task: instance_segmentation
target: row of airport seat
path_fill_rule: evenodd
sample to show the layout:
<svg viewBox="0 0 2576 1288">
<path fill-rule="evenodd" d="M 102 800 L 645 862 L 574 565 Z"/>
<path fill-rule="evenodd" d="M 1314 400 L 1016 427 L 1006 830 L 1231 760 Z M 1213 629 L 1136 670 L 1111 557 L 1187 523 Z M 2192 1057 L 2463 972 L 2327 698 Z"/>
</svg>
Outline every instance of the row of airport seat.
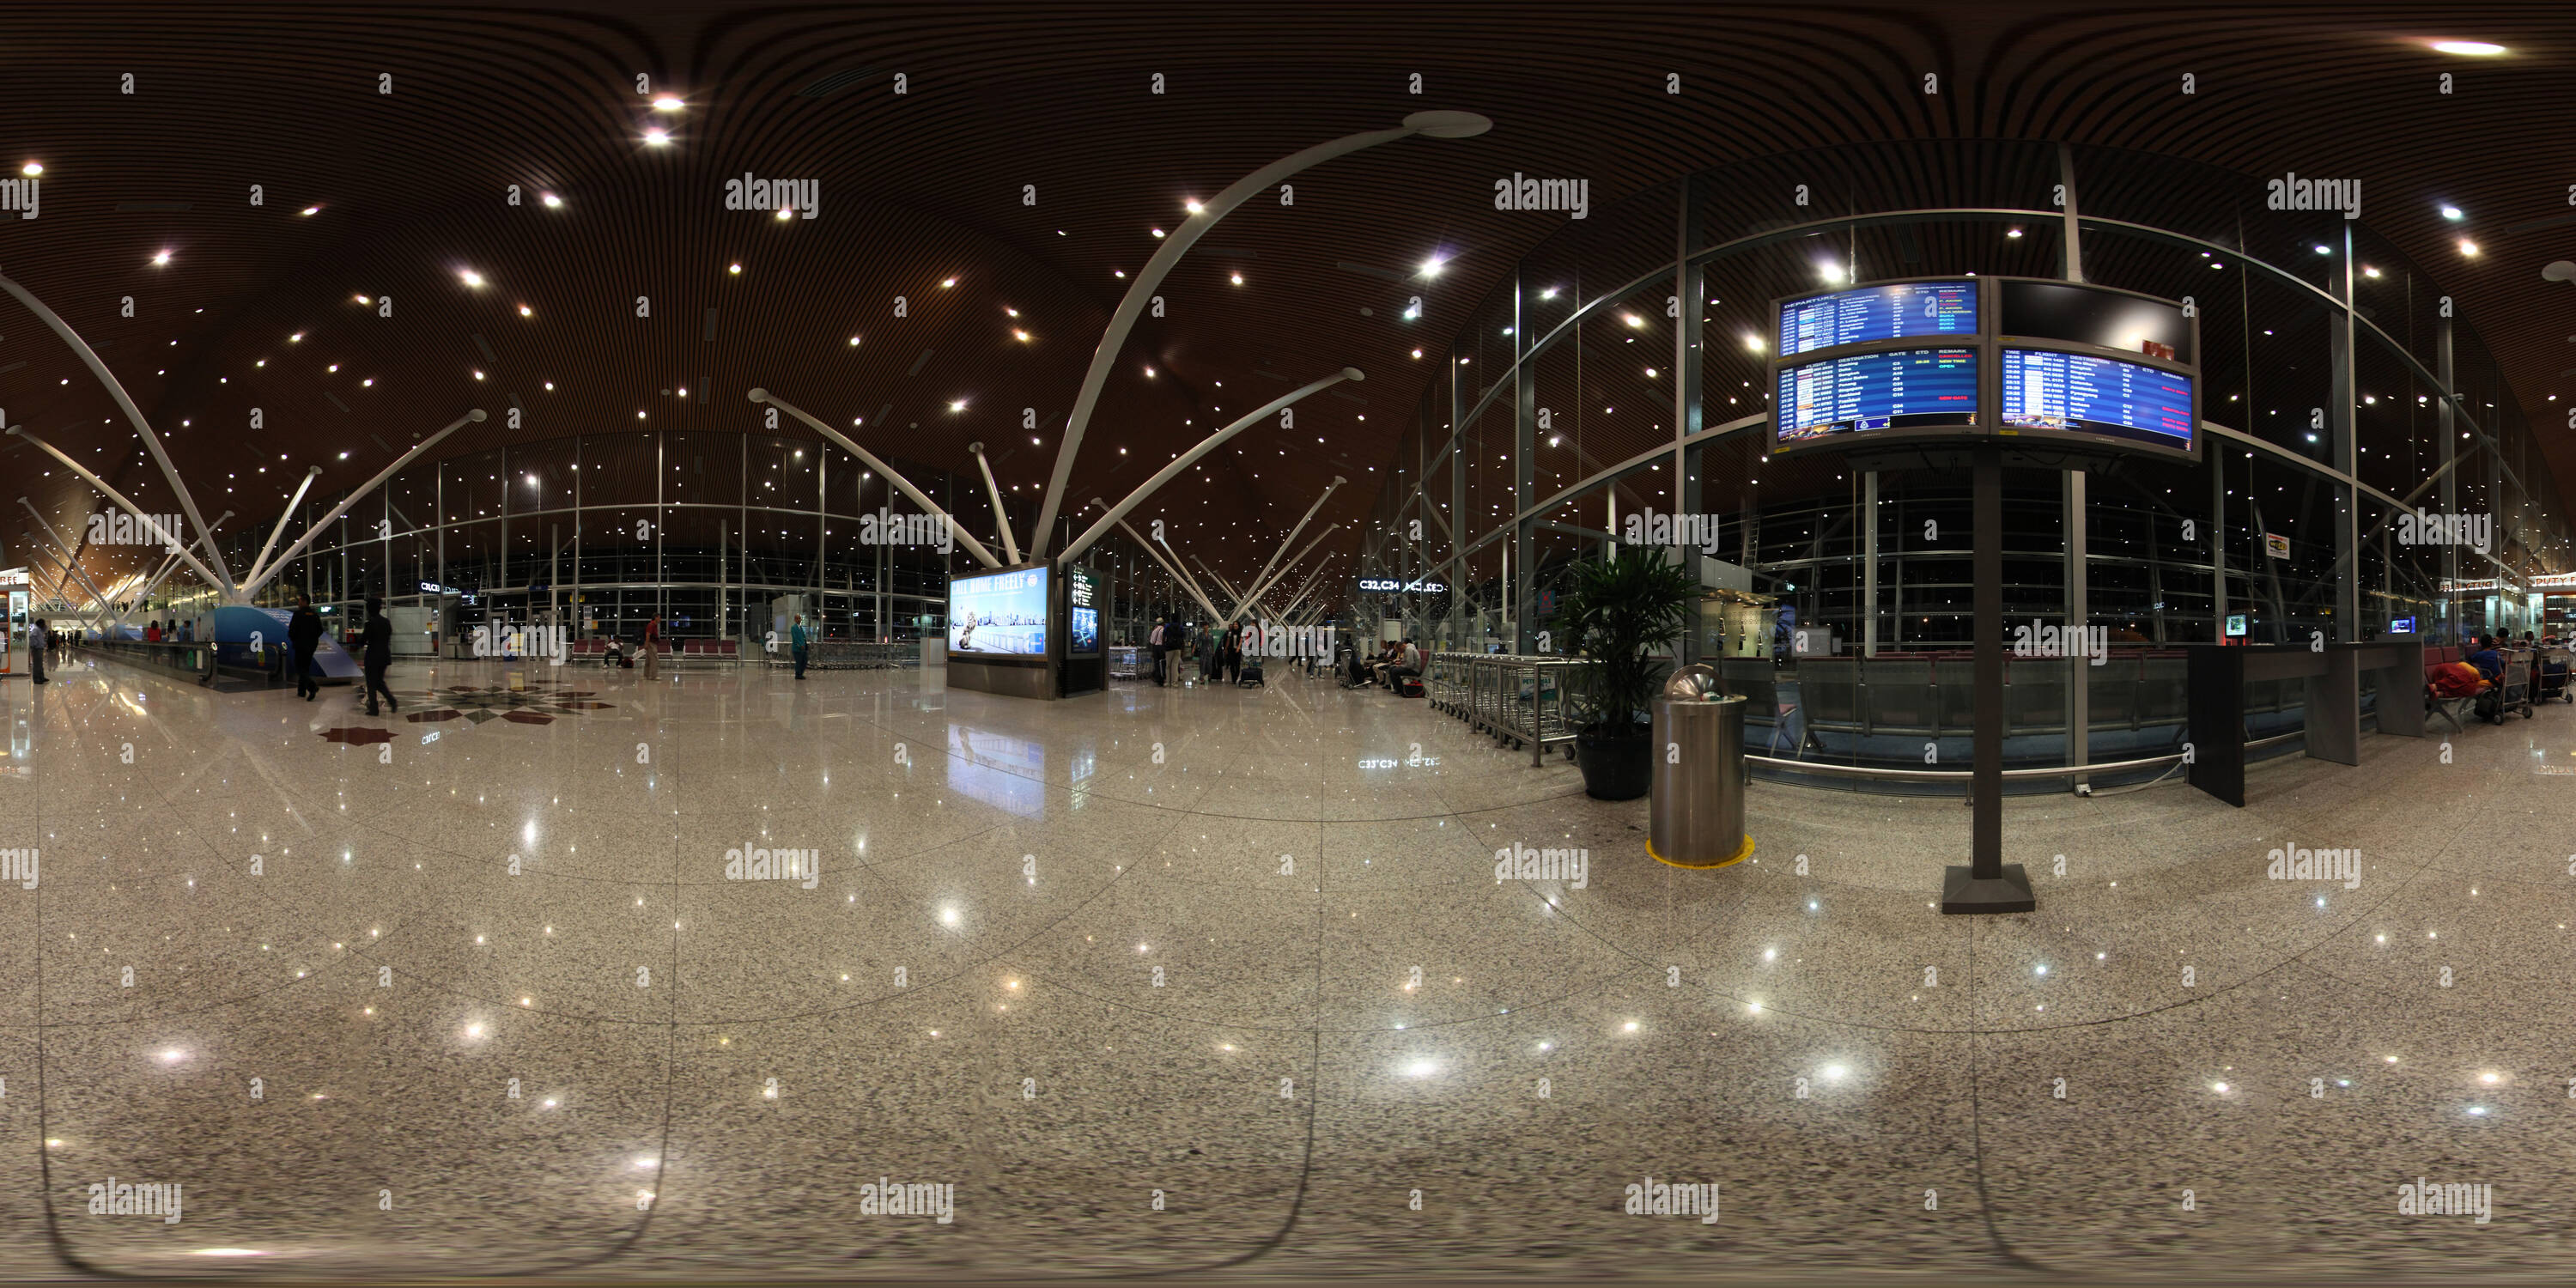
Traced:
<svg viewBox="0 0 2576 1288">
<path fill-rule="evenodd" d="M 738 641 L 729 638 L 715 639 L 660 640 L 653 645 L 660 656 L 676 663 L 696 662 L 713 663 L 736 662 L 740 660 Z M 569 657 L 598 659 L 605 657 L 609 641 L 601 637 L 571 641 L 568 651 Z M 641 643 L 623 645 L 628 653 L 640 653 Z"/>
</svg>

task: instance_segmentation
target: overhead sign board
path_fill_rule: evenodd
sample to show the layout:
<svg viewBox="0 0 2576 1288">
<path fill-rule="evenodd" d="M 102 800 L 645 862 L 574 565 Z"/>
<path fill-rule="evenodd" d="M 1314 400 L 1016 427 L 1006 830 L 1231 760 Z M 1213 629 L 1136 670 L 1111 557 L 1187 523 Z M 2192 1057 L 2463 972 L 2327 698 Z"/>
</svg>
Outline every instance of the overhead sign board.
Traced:
<svg viewBox="0 0 2576 1288">
<path fill-rule="evenodd" d="M 1378 593 L 1419 593 L 1434 594 L 1445 593 L 1448 589 L 1445 584 L 1429 579 L 1417 579 L 1409 582 L 1398 579 L 1362 577 L 1358 581 L 1358 589 L 1363 592 Z"/>
</svg>

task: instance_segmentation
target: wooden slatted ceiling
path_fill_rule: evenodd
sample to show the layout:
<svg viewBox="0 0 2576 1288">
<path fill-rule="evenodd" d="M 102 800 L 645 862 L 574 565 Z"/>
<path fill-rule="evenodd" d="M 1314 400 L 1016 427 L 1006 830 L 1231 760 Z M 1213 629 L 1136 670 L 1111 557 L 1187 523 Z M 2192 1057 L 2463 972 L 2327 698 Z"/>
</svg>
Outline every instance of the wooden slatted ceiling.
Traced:
<svg viewBox="0 0 2576 1288">
<path fill-rule="evenodd" d="M 1149 505 L 1228 575 L 1251 570 L 1346 458 L 1363 468 L 1318 517 L 1354 549 L 1409 411 L 1443 374 L 1434 355 L 1561 217 L 1491 210 L 1490 182 L 1510 172 L 1588 177 L 1595 213 L 1695 169 L 1794 149 L 1880 139 L 2066 139 L 2194 159 L 2254 176 L 2288 171 L 2361 178 L 2371 224 L 2419 262 L 2444 268 L 2468 317 L 2541 321 L 2482 330 L 2535 421 L 2564 369 L 2567 297 L 2536 273 L 2576 242 L 2560 180 L 2533 159 L 2566 154 L 2576 9 L 2498 5 L 2068 5 L 2014 2 L 1931 8 L 1322 4 L 1191 13 L 1097 4 L 896 4 L 826 10 L 576 3 L 530 12 L 448 6 L 81 5 L 13 12 L 1 51 L 15 147 L 48 166 L 39 221 L 1 221 L 0 263 L 91 337 L 161 427 L 209 512 L 274 505 L 308 463 L 345 488 L 467 405 L 528 410 L 514 432 L 498 414 L 440 452 L 638 426 L 766 434 L 742 392 L 761 383 L 838 424 L 893 409 L 858 432 L 875 450 L 968 473 L 964 442 L 991 442 L 1005 483 L 1042 484 L 1065 411 L 1108 312 L 1182 204 L 1290 151 L 1429 107 L 1471 108 L 1498 121 L 1481 140 L 1390 144 L 1300 176 L 1293 208 L 1256 199 L 1203 247 L 1166 284 L 1166 316 L 1139 329 L 1101 405 L 1070 498 L 1120 494 L 1197 436 L 1292 382 L 1350 363 L 1370 373 L 1359 402 L 1311 399 L 1293 435 L 1251 436 Z M 0 404 L 155 507 L 168 500 L 107 401 L 59 347 L 13 310 L 0 321 Z M 719 205 L 723 179 L 744 173 L 819 181 L 820 218 L 784 224 Z M 645 148 L 637 74 L 689 99 L 668 149 Z M 37 469 L 30 492 L 60 522 L 89 509 L 88 489 Z M 2490 62 L 2428 53 L 2425 36 L 2491 39 L 2517 52 Z M 2467 207 L 2485 255 L 2462 262 L 2434 201 Z M 1875 181 L 1937 193 L 1957 179 L 1897 163 Z M 1436 284 L 1408 277 L 1434 251 L 1454 257 Z M 351 297 L 391 292 L 398 316 L 380 319 Z M 1033 448 L 1015 427 L 1026 406 L 1047 426 Z M 2550 460 L 2568 472 L 2567 434 L 2552 433 Z M 1428 316 L 1400 321 L 1418 291 Z"/>
</svg>

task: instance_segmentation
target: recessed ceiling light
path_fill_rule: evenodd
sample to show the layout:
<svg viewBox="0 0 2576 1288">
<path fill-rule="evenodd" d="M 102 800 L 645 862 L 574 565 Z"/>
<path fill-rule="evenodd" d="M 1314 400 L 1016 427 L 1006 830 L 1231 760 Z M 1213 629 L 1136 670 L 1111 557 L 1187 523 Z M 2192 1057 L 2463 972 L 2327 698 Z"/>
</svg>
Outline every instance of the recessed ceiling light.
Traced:
<svg viewBox="0 0 2576 1288">
<path fill-rule="evenodd" d="M 2469 56 L 2494 56 L 2507 52 L 2505 47 L 2488 42 L 2457 40 L 2432 41 L 2430 47 L 2439 52 Z"/>
<path fill-rule="evenodd" d="M 532 316 L 532 308 L 523 304 L 518 307 L 519 314 L 523 317 L 528 317 Z"/>
<path fill-rule="evenodd" d="M 659 129 L 647 130 L 643 140 L 650 146 L 667 146 L 670 141 L 670 137 L 667 132 Z"/>
<path fill-rule="evenodd" d="M 795 211 L 793 207 L 782 206 L 776 213 L 775 218 L 782 221 L 792 220 L 795 216 Z"/>
<path fill-rule="evenodd" d="M 952 276 L 941 281 L 940 286 L 944 289 L 953 287 L 959 279 Z"/>
<path fill-rule="evenodd" d="M 543 192 L 540 197 L 541 203 L 549 208 L 560 208 L 565 202 L 556 194 L 549 192 Z"/>
<path fill-rule="evenodd" d="M 2455 206 L 2445 205 L 2439 208 L 2441 214 L 2446 220 L 2457 221 L 2464 219 L 2464 212 Z"/>
<path fill-rule="evenodd" d="M 966 403 L 962 400 L 958 400 L 950 402 L 949 409 L 953 412 L 960 412 L 965 409 Z"/>
<path fill-rule="evenodd" d="M 2468 256 L 2477 256 L 2480 252 L 2479 247 L 2473 242 L 2464 238 L 2459 241 L 2458 245 L 2462 254 Z"/>
<path fill-rule="evenodd" d="M 1418 271 L 1421 276 L 1428 277 L 1436 277 L 1445 266 L 1445 261 L 1435 256 L 1425 260 Z"/>
<path fill-rule="evenodd" d="M 314 205 L 303 209 L 300 213 L 304 216 L 310 216 L 318 213 L 322 206 L 318 205 Z"/>
<path fill-rule="evenodd" d="M 165 249 L 153 256 L 151 262 L 155 265 L 167 265 L 172 260 L 172 252 Z"/>
<path fill-rule="evenodd" d="M 850 337 L 848 342 L 850 346 L 855 347 L 861 344 L 861 337 L 854 335 Z"/>
<path fill-rule="evenodd" d="M 44 167 L 40 162 L 30 161 L 22 165 L 21 174 L 31 177 L 42 175 Z"/>
<path fill-rule="evenodd" d="M 470 288 L 479 288 L 485 285 L 485 279 L 478 273 L 469 269 L 460 271 L 460 280 Z"/>
<path fill-rule="evenodd" d="M 657 111 L 672 112 L 678 111 L 685 107 L 684 101 L 679 98 L 667 95 L 654 98 L 652 105 Z"/>
</svg>

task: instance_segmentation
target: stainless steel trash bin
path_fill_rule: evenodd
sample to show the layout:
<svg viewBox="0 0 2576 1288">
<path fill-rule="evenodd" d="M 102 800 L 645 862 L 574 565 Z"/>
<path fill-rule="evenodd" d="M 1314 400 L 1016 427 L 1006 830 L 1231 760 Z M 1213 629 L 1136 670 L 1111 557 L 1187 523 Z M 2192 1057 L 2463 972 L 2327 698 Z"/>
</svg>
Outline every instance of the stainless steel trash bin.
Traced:
<svg viewBox="0 0 2576 1288">
<path fill-rule="evenodd" d="M 1745 796 L 1750 777 L 1743 744 L 1744 697 L 1724 694 L 1718 672 L 1702 663 L 1677 669 L 1653 704 L 1653 769 L 1648 853 L 1662 863 L 1681 868 L 1713 868 L 1733 865 L 1750 856 L 1755 846 L 1745 831 Z"/>
</svg>

